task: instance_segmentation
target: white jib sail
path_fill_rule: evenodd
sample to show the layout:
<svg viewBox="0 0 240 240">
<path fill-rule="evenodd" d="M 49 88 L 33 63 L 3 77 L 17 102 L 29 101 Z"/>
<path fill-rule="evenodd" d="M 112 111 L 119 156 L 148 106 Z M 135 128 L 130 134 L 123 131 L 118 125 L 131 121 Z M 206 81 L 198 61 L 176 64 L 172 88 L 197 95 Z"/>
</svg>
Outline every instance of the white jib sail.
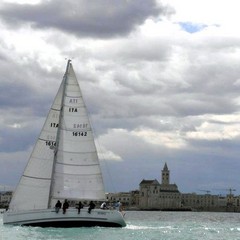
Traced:
<svg viewBox="0 0 240 240">
<path fill-rule="evenodd" d="M 27 165 L 17 187 L 13 195 L 9 208 L 11 210 L 21 210 L 42 209 L 46 209 L 48 206 L 49 195 L 51 182 L 52 171 L 54 155 L 54 149 L 56 142 L 56 138 L 59 120 L 63 90 L 63 83 L 62 83 L 55 98 L 46 120 L 41 131 L 41 132 L 32 152 Z"/>
<path fill-rule="evenodd" d="M 102 176 L 92 131 L 88 117 L 86 107 L 83 100 L 80 88 L 75 75 L 72 65 L 69 60 L 66 73 L 58 92 L 30 158 L 10 204 L 10 209 L 17 210 L 45 209 L 49 207 L 49 199 L 50 201 L 50 207 L 53 207 L 57 199 L 94 200 L 100 200 L 105 198 L 105 194 Z"/>
</svg>

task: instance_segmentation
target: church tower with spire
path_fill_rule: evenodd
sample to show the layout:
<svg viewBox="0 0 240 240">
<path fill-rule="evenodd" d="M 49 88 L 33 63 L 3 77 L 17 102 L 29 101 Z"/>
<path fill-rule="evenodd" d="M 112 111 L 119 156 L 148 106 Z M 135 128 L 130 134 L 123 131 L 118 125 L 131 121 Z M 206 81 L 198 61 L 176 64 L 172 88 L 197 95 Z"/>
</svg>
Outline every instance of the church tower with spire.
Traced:
<svg viewBox="0 0 240 240">
<path fill-rule="evenodd" d="M 162 170 L 161 183 L 159 183 L 156 179 L 152 180 L 147 180 L 143 179 L 140 185 L 139 205 L 140 209 L 153 209 L 151 210 L 161 209 L 159 210 L 166 209 L 166 210 L 173 209 L 171 210 L 181 209 L 182 204 L 181 199 L 181 194 L 178 189 L 177 185 L 175 183 L 173 184 L 170 183 L 170 172 L 168 168 L 167 163 L 165 163 L 163 168 Z"/>
<path fill-rule="evenodd" d="M 164 167 L 162 171 L 162 185 L 169 185 L 170 181 L 170 170 L 169 172 L 168 167 L 166 163 L 165 163 Z"/>
</svg>

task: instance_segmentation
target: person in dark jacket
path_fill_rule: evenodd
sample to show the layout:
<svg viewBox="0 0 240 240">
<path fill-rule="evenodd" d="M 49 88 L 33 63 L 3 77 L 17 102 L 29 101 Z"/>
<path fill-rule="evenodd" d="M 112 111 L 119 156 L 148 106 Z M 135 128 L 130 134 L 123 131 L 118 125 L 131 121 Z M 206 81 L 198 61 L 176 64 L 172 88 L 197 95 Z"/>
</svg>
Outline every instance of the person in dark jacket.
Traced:
<svg viewBox="0 0 240 240">
<path fill-rule="evenodd" d="M 78 206 L 76 207 L 78 210 L 78 214 L 80 214 L 80 211 L 84 206 L 81 202 L 80 200 L 78 204 L 75 204 Z"/>
<path fill-rule="evenodd" d="M 66 198 L 65 201 L 63 204 L 63 214 L 67 213 L 66 212 L 66 208 L 67 210 L 69 208 L 69 204 Z"/>
<path fill-rule="evenodd" d="M 92 200 L 89 205 L 88 212 L 90 214 L 92 209 L 96 208 L 95 207 L 95 205 Z"/>
<path fill-rule="evenodd" d="M 62 203 L 58 200 L 56 204 L 55 205 L 55 209 L 56 213 L 58 213 L 62 206 Z"/>
</svg>

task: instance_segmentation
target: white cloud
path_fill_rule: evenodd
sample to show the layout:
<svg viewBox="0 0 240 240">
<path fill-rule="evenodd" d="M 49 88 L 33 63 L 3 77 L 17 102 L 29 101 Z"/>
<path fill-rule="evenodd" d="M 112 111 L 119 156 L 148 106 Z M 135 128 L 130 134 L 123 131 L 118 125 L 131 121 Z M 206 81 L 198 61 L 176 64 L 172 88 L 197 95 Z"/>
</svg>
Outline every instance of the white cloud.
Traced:
<svg viewBox="0 0 240 240">
<path fill-rule="evenodd" d="M 238 138 L 240 135 L 239 129 L 240 127 L 240 117 L 239 113 L 234 115 L 219 115 L 205 116 L 200 126 L 195 126 L 195 131 L 190 131 L 186 133 L 186 138 L 188 139 L 203 140 L 211 141 L 216 140 L 216 141 L 227 140 L 233 140 L 234 138 Z"/>
<path fill-rule="evenodd" d="M 120 156 L 109 150 L 106 150 L 104 147 L 97 145 L 98 153 L 99 158 L 102 160 L 120 161 L 122 161 L 122 158 Z"/>
<path fill-rule="evenodd" d="M 221 0 L 223 1 L 213 0 L 210 1 L 206 0 L 198 1 L 184 0 L 180 1 L 176 0 L 163 0 L 163 2 L 172 5 L 176 9 L 176 14 L 173 15 L 172 20 L 175 21 L 194 22 L 199 23 L 203 23 L 211 25 L 212 24 L 222 24 L 220 25 L 229 24 L 227 25 L 237 24 L 239 18 L 238 7 L 237 9 L 238 4 L 238 0 Z"/>
<path fill-rule="evenodd" d="M 133 131 L 132 134 L 139 137 L 143 139 L 147 142 L 149 143 L 158 145 L 162 147 L 166 147 L 170 149 L 173 148 L 179 149 L 180 148 L 184 148 L 186 145 L 186 143 L 184 139 L 180 136 L 178 132 L 170 131 L 172 132 L 157 132 L 156 129 L 140 129 Z"/>
</svg>

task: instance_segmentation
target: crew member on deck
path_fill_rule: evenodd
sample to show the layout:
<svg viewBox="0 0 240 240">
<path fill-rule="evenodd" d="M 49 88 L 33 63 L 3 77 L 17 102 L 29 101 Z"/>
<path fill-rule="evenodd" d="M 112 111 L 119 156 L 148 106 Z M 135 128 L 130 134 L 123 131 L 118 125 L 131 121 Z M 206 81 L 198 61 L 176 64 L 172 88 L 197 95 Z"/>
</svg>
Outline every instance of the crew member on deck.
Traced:
<svg viewBox="0 0 240 240">
<path fill-rule="evenodd" d="M 96 208 L 95 207 L 95 205 L 92 200 L 89 205 L 88 212 L 90 214 L 92 209 Z"/>
<path fill-rule="evenodd" d="M 69 208 L 69 204 L 66 198 L 65 201 L 63 204 L 63 214 L 67 213 L 66 212 L 66 208 L 67 210 Z"/>
<path fill-rule="evenodd" d="M 119 200 L 115 205 L 116 210 L 121 211 L 121 202 Z"/>
<path fill-rule="evenodd" d="M 62 206 L 62 203 L 58 200 L 56 204 L 55 205 L 55 209 L 56 213 L 58 213 Z"/>
<path fill-rule="evenodd" d="M 81 210 L 84 206 L 81 202 L 80 200 L 78 204 L 75 204 L 78 206 L 76 207 L 78 210 L 78 214 L 80 214 L 80 208 Z"/>
<path fill-rule="evenodd" d="M 102 209 L 107 209 L 107 207 L 106 202 L 103 202 L 100 207 Z"/>
</svg>

